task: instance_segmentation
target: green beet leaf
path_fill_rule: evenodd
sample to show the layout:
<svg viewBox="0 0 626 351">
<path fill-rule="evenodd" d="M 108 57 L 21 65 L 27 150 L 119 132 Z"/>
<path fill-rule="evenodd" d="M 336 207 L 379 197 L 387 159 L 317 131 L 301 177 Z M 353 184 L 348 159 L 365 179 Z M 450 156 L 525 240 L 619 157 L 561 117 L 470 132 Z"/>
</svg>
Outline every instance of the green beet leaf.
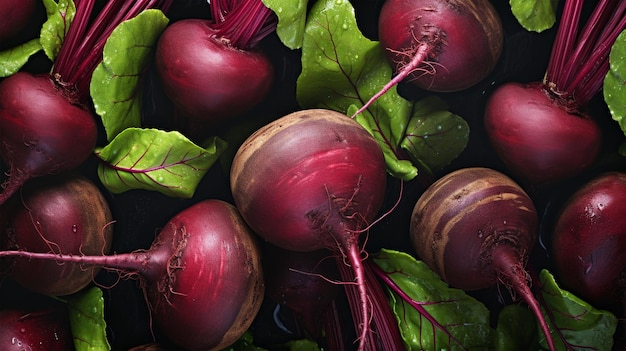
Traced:
<svg viewBox="0 0 626 351">
<path fill-rule="evenodd" d="M 71 328 L 76 351 L 107 351 L 111 349 L 106 336 L 106 322 L 104 318 L 104 301 L 101 289 L 97 287 L 93 287 L 69 296 L 67 300 Z"/>
<path fill-rule="evenodd" d="M 140 127 L 141 120 L 142 80 L 148 64 L 152 58 L 158 37 L 168 24 L 168 20 L 160 10 L 150 9 L 144 11 L 135 17 L 119 24 L 108 38 L 103 50 L 103 59 L 93 73 L 90 85 L 90 91 L 96 112 L 101 118 L 109 141 L 123 130 L 130 127 Z"/>
<path fill-rule="evenodd" d="M 225 142 L 216 137 L 209 140 L 205 147 L 200 147 L 192 142 L 182 134 L 176 131 L 168 132 L 156 129 L 127 128 L 117 135 L 109 144 L 104 147 L 96 149 L 96 154 L 102 161 L 98 167 L 98 174 L 99 178 L 106 188 L 114 193 L 120 193 L 133 189 L 143 189 L 161 192 L 167 196 L 187 198 L 192 197 L 201 179 L 216 161 L 221 153 L 226 147 Z"/>
<path fill-rule="evenodd" d="M 466 294 L 463 290 L 451 288 L 423 262 L 417 260 L 408 254 L 397 251 L 384 249 L 372 257 L 374 261 L 403 293 L 403 297 L 391 289 L 391 304 L 398 321 L 401 334 L 408 350 L 490 350 L 493 342 L 494 333 L 489 324 L 490 312 L 481 302 Z"/>
<path fill-rule="evenodd" d="M 469 138 L 469 126 L 463 118 L 449 111 L 446 103 L 435 95 L 421 100 L 415 104 L 414 111 L 408 125 L 401 147 L 406 150 L 414 161 L 432 173 L 436 172 L 446 166 L 458 156 L 466 148 Z"/>
<path fill-rule="evenodd" d="M 40 42 L 43 49 L 48 58 L 54 62 L 76 12 L 76 8 L 74 2 L 71 0 L 60 0 L 57 2 L 53 0 L 45 0 L 43 1 L 47 14 L 47 21 L 43 24 L 40 35 Z"/>
<path fill-rule="evenodd" d="M 540 331 L 537 326 L 536 318 L 532 313 L 525 305 L 515 304 L 505 306 L 498 314 L 498 319 L 495 340 L 495 351 L 518 351 L 539 350 L 539 343 L 538 334 Z"/>
<path fill-rule="evenodd" d="M 40 32 L 40 36 L 12 48 L 0 52 L 0 77 L 7 77 L 17 72 L 27 63 L 31 56 L 43 50 L 50 60 L 54 61 L 76 12 L 74 3 L 70 0 L 61 0 L 57 2 L 53 0 L 43 0 L 47 15 L 47 20 L 42 25 Z"/>
<path fill-rule="evenodd" d="M 382 50 L 378 42 L 370 40 L 363 36 L 357 25 L 354 9 L 348 0 L 320 0 L 313 5 L 307 16 L 302 49 L 302 71 L 297 80 L 297 99 L 302 108 L 325 108 L 348 114 L 353 113 L 388 82 L 392 74 L 391 66 L 386 61 Z M 411 103 L 398 95 L 397 90 L 393 88 L 370 106 L 370 108 L 356 118 L 378 141 L 384 153 L 388 171 L 398 178 L 409 180 L 417 176 L 417 170 L 410 161 L 400 159 L 397 155 L 410 115 Z"/>
<path fill-rule="evenodd" d="M 528 31 L 541 32 L 550 28 L 555 24 L 557 7 L 559 2 L 558 0 L 509 0 L 511 8 L 513 14 L 520 24 Z"/>
<path fill-rule="evenodd" d="M 613 119 L 618 123 L 623 133 L 626 135 L 626 85 L 623 83 L 626 82 L 626 31 L 623 31 L 617 38 L 611 49 L 609 59 L 610 67 L 608 72 L 604 79 L 603 86 L 603 94 Z"/>
<path fill-rule="evenodd" d="M 617 327 L 617 318 L 610 312 L 596 309 L 571 293 L 561 289 L 549 271 L 543 269 L 539 275 L 540 292 L 543 306 L 547 306 L 546 319 L 551 324 L 551 328 L 559 333 L 561 337 L 554 337 L 555 345 L 558 350 L 582 350 L 611 351 L 613 344 L 613 336 Z M 545 338 L 540 338 L 542 349 L 547 349 Z"/>
<path fill-rule="evenodd" d="M 264 4 L 275 13 L 278 19 L 276 30 L 276 32 L 279 38 L 284 45 L 291 49 L 298 49 L 302 47 L 307 12 L 308 0 L 262 0 Z"/>
<path fill-rule="evenodd" d="M 33 55 L 42 49 L 39 38 L 37 38 L 12 48 L 0 52 L 0 77 L 7 77 L 19 71 L 19 70 L 29 59 Z"/>
</svg>

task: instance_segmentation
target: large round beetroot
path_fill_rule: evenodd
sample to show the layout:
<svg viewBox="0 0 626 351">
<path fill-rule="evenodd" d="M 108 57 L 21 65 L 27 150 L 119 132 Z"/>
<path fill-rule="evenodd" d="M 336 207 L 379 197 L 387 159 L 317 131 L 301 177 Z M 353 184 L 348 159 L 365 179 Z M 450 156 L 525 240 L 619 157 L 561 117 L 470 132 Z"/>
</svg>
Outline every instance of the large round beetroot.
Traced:
<svg viewBox="0 0 626 351">
<path fill-rule="evenodd" d="M 199 19 L 186 19 L 174 23 L 165 30 L 159 40 L 156 51 L 155 63 L 165 91 L 183 118 L 209 125 L 214 125 L 226 119 L 247 111 L 259 103 L 268 93 L 273 81 L 273 67 L 265 54 L 257 50 L 244 50 L 229 44 L 227 40 L 216 37 L 216 30 L 211 21 Z"/>
<path fill-rule="evenodd" d="M 457 91 L 468 88 L 483 79 L 493 70 L 501 54 L 503 43 L 503 32 L 500 19 L 493 5 L 487 0 L 460 1 L 456 0 L 389 0 L 384 3 L 379 16 L 379 38 L 388 60 L 395 68 L 395 72 L 400 72 L 423 46 L 428 51 L 422 64 L 411 72 L 410 77 L 411 82 L 424 89 L 432 91 Z"/>
<path fill-rule="evenodd" d="M 606 308 L 617 308 L 626 301 L 626 225 L 623 207 L 626 203 L 626 172 L 609 172 L 592 179 L 571 195 L 559 214 L 552 237 L 552 254 L 560 281 L 564 287 L 595 306 Z"/>
<path fill-rule="evenodd" d="M 0 195 L 0 204 L 4 202 L 28 179 L 74 169 L 90 156 L 97 140 L 97 128 L 95 120 L 91 112 L 80 104 L 75 96 L 71 96 L 69 90 L 62 86 L 49 75 L 34 75 L 24 72 L 19 72 L 0 82 L 0 141 L 0 158 L 10 167 L 8 183 L 4 184 L 4 190 Z"/>
<path fill-rule="evenodd" d="M 112 225 L 113 219 L 108 204 L 96 185 L 82 175 L 61 175 L 40 177 L 27 182 L 17 196 L 8 203 L 11 218 L 7 230 L 1 233 L 9 240 L 2 249 L 12 249 L 39 252 L 48 252 L 81 255 L 98 255 L 106 253 L 110 250 L 113 233 Z M 52 261 L 32 260 L 20 258 L 14 258 L 11 263 L 8 275 L 22 286 L 38 293 L 57 296 L 75 293 L 91 283 L 99 269 L 70 263 L 62 264 Z"/>
<path fill-rule="evenodd" d="M 602 133 L 596 122 L 587 115 L 572 108 L 568 102 L 552 92 L 542 83 L 523 84 L 519 83 L 507 83 L 497 88 L 489 98 L 485 110 L 484 125 L 494 150 L 510 170 L 524 181 L 531 184 L 541 184 L 553 182 L 579 173 L 593 163 L 600 151 L 602 140 Z"/>
</svg>

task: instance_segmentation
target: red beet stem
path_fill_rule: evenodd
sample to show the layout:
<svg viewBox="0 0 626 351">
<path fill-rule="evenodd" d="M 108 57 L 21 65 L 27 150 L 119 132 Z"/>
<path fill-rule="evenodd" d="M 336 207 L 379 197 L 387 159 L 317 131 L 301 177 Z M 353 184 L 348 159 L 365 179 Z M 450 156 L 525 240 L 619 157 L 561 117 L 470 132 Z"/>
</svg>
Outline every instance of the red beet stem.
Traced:
<svg viewBox="0 0 626 351">
<path fill-rule="evenodd" d="M 399 72 L 375 94 L 360 108 L 350 117 L 354 118 L 369 108 L 373 102 L 380 98 L 383 95 L 406 78 L 421 65 L 423 64 L 428 56 L 435 46 L 433 43 L 423 43 L 418 45 L 413 56 L 407 65 L 403 66 Z"/>
<path fill-rule="evenodd" d="M 368 283 L 365 277 L 363 264 L 358 243 L 352 243 L 348 241 L 340 244 L 351 267 L 354 275 L 354 281 L 358 290 L 358 294 L 360 310 L 360 316 L 356 315 L 353 309 L 353 315 L 360 323 L 360 331 L 358 339 L 359 341 L 358 351 L 364 351 L 366 347 L 372 345 L 370 324 L 371 320 L 370 302 L 368 296 L 367 285 Z M 343 278 L 347 280 L 350 279 L 342 268 L 340 272 Z M 339 263 L 340 268 L 343 263 Z"/>
<path fill-rule="evenodd" d="M 504 282 L 505 285 L 521 296 L 522 300 L 528 305 L 530 309 L 536 317 L 540 328 L 543 332 L 548 346 L 550 350 L 556 350 L 550 329 L 544 317 L 539 304 L 532 292 L 529 285 L 530 279 L 528 272 L 524 268 L 520 255 L 515 248 L 505 243 L 495 247 L 492 253 L 492 264 L 498 275 L 498 280 Z"/>
<path fill-rule="evenodd" d="M 92 74 L 102 59 L 102 52 L 105 44 L 112 31 L 122 22 L 134 17 L 146 9 L 158 7 L 165 12 L 169 9 L 172 0 L 139 0 L 135 1 L 115 0 L 109 1 L 97 15 L 91 24 L 90 21 L 96 0 L 83 0 L 76 3 L 76 13 L 74 19 L 70 25 L 63 43 L 56 58 L 51 72 L 54 77 L 65 84 L 78 91 L 82 102 L 89 98 L 89 86 Z"/>
<path fill-rule="evenodd" d="M 212 14 L 215 22 L 211 25 L 215 30 L 215 37 L 224 40 L 234 47 L 244 50 L 248 50 L 255 47 L 262 39 L 275 30 L 277 22 L 277 18 L 271 10 L 265 6 L 261 0 L 241 0 L 237 2 L 231 1 L 215 1 L 212 5 Z"/>
<path fill-rule="evenodd" d="M 561 23 L 557 31 L 544 82 L 561 95 L 574 100 L 578 106 L 585 106 L 601 89 L 604 77 L 609 68 L 608 58 L 610 50 L 617 37 L 626 27 L 626 1 L 600 0 L 593 10 L 582 31 L 578 30 L 584 3 L 582 0 L 567 0 L 564 5 Z"/>
<path fill-rule="evenodd" d="M 67 254 L 32 252 L 20 250 L 5 250 L 0 252 L 0 257 L 23 258 L 29 259 L 56 260 L 59 264 L 68 263 L 74 263 L 97 266 L 106 269 L 119 270 L 128 273 L 136 273 L 148 279 L 158 279 L 161 268 L 166 270 L 168 255 L 160 255 L 152 251 L 139 251 L 121 254 L 96 256 L 91 256 Z"/>
</svg>

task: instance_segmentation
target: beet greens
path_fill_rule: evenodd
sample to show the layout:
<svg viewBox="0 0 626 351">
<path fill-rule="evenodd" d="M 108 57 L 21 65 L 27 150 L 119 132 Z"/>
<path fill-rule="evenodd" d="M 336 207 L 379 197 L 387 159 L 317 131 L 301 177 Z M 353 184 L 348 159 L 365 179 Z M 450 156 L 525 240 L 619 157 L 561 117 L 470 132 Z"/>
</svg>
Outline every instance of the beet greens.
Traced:
<svg viewBox="0 0 626 351">
<path fill-rule="evenodd" d="M 96 0 L 77 0 L 76 12 L 71 23 L 64 23 L 67 32 L 59 48 L 49 74 L 37 75 L 26 72 L 18 72 L 0 82 L 0 136 L 4 142 L 0 144 L 0 156 L 9 168 L 9 176 L 0 195 L 1 205 L 29 179 L 53 173 L 58 173 L 76 168 L 90 156 L 97 141 L 97 126 L 92 111 L 89 86 L 93 72 L 102 59 L 102 51 L 107 38 L 119 23 L 135 16 L 146 8 L 158 6 L 166 10 L 172 0 L 154 1 L 144 0 L 131 2 L 118 0 L 108 1 L 98 13 L 94 14 Z"/>
</svg>

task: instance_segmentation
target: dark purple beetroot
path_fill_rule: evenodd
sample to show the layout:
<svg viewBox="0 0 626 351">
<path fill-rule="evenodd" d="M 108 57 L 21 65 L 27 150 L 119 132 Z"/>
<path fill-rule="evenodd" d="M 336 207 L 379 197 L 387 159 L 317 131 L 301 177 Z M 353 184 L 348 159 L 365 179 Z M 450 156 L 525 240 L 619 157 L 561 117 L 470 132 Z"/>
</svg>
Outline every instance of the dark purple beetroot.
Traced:
<svg viewBox="0 0 626 351">
<path fill-rule="evenodd" d="M 535 185 L 551 183 L 580 173 L 594 162 L 599 154 L 602 142 L 602 133 L 597 123 L 589 116 L 567 105 L 566 101 L 549 91 L 543 83 L 522 84 L 518 83 L 508 83 L 498 87 L 490 97 L 486 105 L 484 124 L 492 145 L 497 154 L 511 171 L 526 183 Z"/>
<path fill-rule="evenodd" d="M 388 60 L 395 68 L 396 73 L 400 72 L 420 50 L 425 50 L 425 56 L 422 63 L 411 72 L 408 78 L 412 83 L 424 89 L 443 92 L 458 91 L 468 88 L 482 80 L 492 71 L 499 59 L 503 44 L 503 31 L 499 16 L 492 4 L 487 0 L 386 0 L 381 8 L 378 25 L 380 41 Z"/>
<path fill-rule="evenodd" d="M 74 350 L 73 338 L 71 332 L 66 308 L 55 306 L 54 307 L 38 308 L 34 309 L 30 308 L 6 309 L 0 310 L 0 349 L 4 351 L 69 351 Z"/>
<path fill-rule="evenodd" d="M 418 256 L 445 281 L 454 287 L 466 290 L 474 290 L 492 287 L 502 284 L 512 291 L 524 301 L 535 315 L 551 349 L 554 350 L 551 334 L 540 307 L 529 286 L 530 278 L 525 266 L 531 251 L 536 243 L 538 234 L 538 215 L 532 200 L 520 186 L 504 174 L 488 168 L 474 167 L 456 170 L 441 177 L 423 193 L 415 205 L 411 219 L 410 233 L 413 246 Z"/>
<path fill-rule="evenodd" d="M 4 202 L 28 180 L 45 175 L 67 171 L 75 168 L 84 162 L 92 152 L 97 139 L 97 127 L 92 113 L 84 107 L 63 87 L 49 75 L 34 75 L 24 72 L 18 72 L 0 82 L 0 157 L 9 168 L 9 178 L 0 194 L 0 205 Z"/>
<path fill-rule="evenodd" d="M 2 249 L 7 249 L 80 255 L 101 255 L 109 252 L 111 246 L 113 231 L 113 218 L 106 200 L 98 188 L 87 178 L 74 174 L 39 177 L 28 182 L 10 203 L 11 217 L 7 230 L 1 233 L 9 240 Z M 43 294 L 58 296 L 71 294 L 82 289 L 91 283 L 99 268 L 85 267 L 79 264 L 17 258 L 11 259 L 8 275 L 25 288 Z"/>
<path fill-rule="evenodd" d="M 584 300 L 599 308 L 609 308 L 622 314 L 626 297 L 626 217 L 624 212 L 626 203 L 626 172 L 609 172 L 598 176 L 584 185 L 571 196 L 560 212 L 553 232 L 551 253 L 555 264 L 560 284 Z"/>
<path fill-rule="evenodd" d="M 11 40 L 25 28 L 29 25 L 29 23 L 33 18 L 36 8 L 36 0 L 2 0 L 0 3 L 0 13 L 2 17 L 2 21 L 0 21 L 0 48 L 2 48 L 4 43 Z"/>
<path fill-rule="evenodd" d="M 172 101 L 183 118 L 188 118 L 209 125 L 215 125 L 223 120 L 243 113 L 259 103 L 268 93 L 273 81 L 273 68 L 267 56 L 258 50 L 243 50 L 232 46 L 215 36 L 216 32 L 211 21 L 199 19 L 189 19 L 178 21 L 167 27 L 158 42 L 155 61 L 165 92 Z"/>
</svg>

